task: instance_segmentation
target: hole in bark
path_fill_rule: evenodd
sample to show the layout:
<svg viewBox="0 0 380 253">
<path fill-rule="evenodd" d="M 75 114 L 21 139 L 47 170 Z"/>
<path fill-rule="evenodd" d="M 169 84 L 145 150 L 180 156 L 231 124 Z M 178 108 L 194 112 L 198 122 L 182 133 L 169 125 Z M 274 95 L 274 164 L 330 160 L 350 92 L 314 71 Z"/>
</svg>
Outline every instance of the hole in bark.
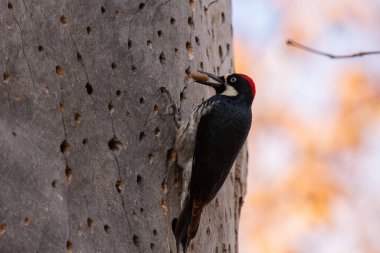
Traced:
<svg viewBox="0 0 380 253">
<path fill-rule="evenodd" d="M 61 144 L 60 147 L 61 152 L 66 155 L 68 155 L 70 151 L 71 146 L 70 145 L 65 139 Z"/>
<path fill-rule="evenodd" d="M 145 6 L 145 4 L 144 3 L 140 3 L 139 5 L 139 9 L 142 10 Z"/>
<path fill-rule="evenodd" d="M 167 162 L 175 162 L 176 160 L 176 151 L 172 148 L 173 149 L 169 149 L 167 153 Z"/>
<path fill-rule="evenodd" d="M 10 77 L 9 73 L 6 71 L 3 73 L 3 80 L 5 81 L 9 81 Z"/>
<path fill-rule="evenodd" d="M 164 213 L 166 214 L 168 211 L 168 207 L 167 203 L 165 199 L 163 199 L 161 203 L 161 207 Z"/>
<path fill-rule="evenodd" d="M 108 111 L 112 114 L 115 110 L 114 106 L 113 105 L 111 101 L 108 105 Z"/>
<path fill-rule="evenodd" d="M 211 228 L 207 227 L 206 234 L 209 235 L 210 235 L 211 231 L 210 233 L 210 229 Z"/>
<path fill-rule="evenodd" d="M 86 138 L 85 137 L 82 141 L 82 144 L 85 145 L 88 143 L 88 139 Z"/>
<path fill-rule="evenodd" d="M 138 174 L 136 180 L 138 185 L 140 185 L 142 182 L 142 176 Z"/>
<path fill-rule="evenodd" d="M 151 152 L 150 154 L 148 154 L 149 163 L 152 164 L 154 160 L 154 156 Z"/>
<path fill-rule="evenodd" d="M 89 94 L 89 95 L 93 93 L 93 89 L 91 84 L 87 82 L 85 86 L 86 89 L 88 94 Z"/>
<path fill-rule="evenodd" d="M 89 216 L 87 219 L 87 226 L 90 228 L 92 228 L 94 224 L 94 222 Z"/>
<path fill-rule="evenodd" d="M 87 26 L 86 30 L 87 34 L 90 34 L 91 32 L 91 27 L 89 26 Z"/>
<path fill-rule="evenodd" d="M 140 209 L 140 213 L 144 213 L 145 209 L 144 211 L 144 208 L 141 207 Z"/>
<path fill-rule="evenodd" d="M 225 253 L 227 252 L 227 248 L 225 244 L 226 243 L 223 243 L 222 248 L 222 252 Z"/>
<path fill-rule="evenodd" d="M 154 243 L 150 243 L 150 247 L 152 251 L 153 250 L 155 246 L 155 244 Z"/>
<path fill-rule="evenodd" d="M 60 21 L 62 25 L 67 26 L 68 22 L 67 18 L 63 15 L 60 17 Z"/>
<path fill-rule="evenodd" d="M 164 180 L 162 183 L 162 190 L 164 194 L 167 194 L 168 192 L 168 185 L 166 181 Z"/>
<path fill-rule="evenodd" d="M 61 100 L 60 105 L 60 111 L 63 113 L 65 110 L 63 102 Z"/>
<path fill-rule="evenodd" d="M 106 10 L 104 6 L 102 6 L 101 9 L 101 13 L 105 13 Z"/>
<path fill-rule="evenodd" d="M 161 133 L 159 127 L 156 127 L 155 130 L 155 136 L 158 137 L 159 137 Z"/>
<path fill-rule="evenodd" d="M 151 49 L 153 48 L 153 45 L 151 40 L 147 40 L 147 47 Z"/>
<path fill-rule="evenodd" d="M 12 135 L 14 136 L 18 136 L 17 135 L 16 133 L 12 131 Z"/>
<path fill-rule="evenodd" d="M 125 112 L 125 116 L 128 120 L 131 116 L 131 115 L 129 111 L 127 111 Z"/>
<path fill-rule="evenodd" d="M 225 21 L 225 13 L 223 12 L 221 14 L 221 18 L 223 24 Z"/>
<path fill-rule="evenodd" d="M 44 50 L 43 46 L 39 45 L 38 48 L 39 52 L 42 52 Z"/>
<path fill-rule="evenodd" d="M 114 63 L 112 63 L 111 66 L 112 69 L 116 69 L 117 65 Z"/>
<path fill-rule="evenodd" d="M 217 197 L 215 200 L 215 206 L 218 207 L 219 207 L 219 201 Z"/>
<path fill-rule="evenodd" d="M 153 110 L 156 115 L 159 111 L 159 107 L 156 105 L 154 105 Z"/>
<path fill-rule="evenodd" d="M 7 5 L 9 10 L 12 10 L 13 8 L 13 4 L 9 2 L 8 1 L 8 5 Z"/>
<path fill-rule="evenodd" d="M 144 103 L 144 98 L 142 96 L 139 100 L 139 103 L 142 104 Z"/>
<path fill-rule="evenodd" d="M 123 93 L 119 90 L 116 91 L 116 95 L 119 99 L 120 98 L 122 94 Z"/>
<path fill-rule="evenodd" d="M 137 215 L 136 211 L 132 210 L 132 216 L 134 220 L 137 220 L 138 219 L 138 215 Z"/>
<path fill-rule="evenodd" d="M 163 35 L 163 33 L 160 29 L 157 33 L 159 37 L 162 37 Z"/>
<path fill-rule="evenodd" d="M 134 245 L 138 247 L 140 246 L 140 240 L 138 236 L 137 235 L 133 235 L 133 239 L 132 237 Z"/>
<path fill-rule="evenodd" d="M 52 187 L 55 188 L 56 188 L 56 187 L 58 183 L 58 181 L 57 180 L 53 180 L 52 183 Z"/>
<path fill-rule="evenodd" d="M 203 72 L 204 69 L 203 62 L 200 62 L 200 67 Z"/>
<path fill-rule="evenodd" d="M 114 138 L 110 139 L 108 143 L 109 149 L 113 151 L 117 154 L 118 154 L 122 151 L 123 147 L 123 145 L 120 140 L 119 141 L 116 137 L 112 137 Z"/>
<path fill-rule="evenodd" d="M 195 7 L 195 1 L 193 0 L 189 0 L 190 8 L 191 6 L 192 11 L 196 11 L 195 10 L 196 5 Z"/>
<path fill-rule="evenodd" d="M 215 248 L 215 253 L 218 253 L 218 247 Z"/>
<path fill-rule="evenodd" d="M 122 191 L 124 187 L 124 183 L 120 180 L 117 180 L 115 185 L 118 192 L 121 193 L 121 191 Z"/>
<path fill-rule="evenodd" d="M 157 236 L 157 230 L 155 229 L 153 229 L 153 235 L 156 236 Z"/>
<path fill-rule="evenodd" d="M 174 50 L 176 54 L 178 53 L 178 49 L 176 47 Z"/>
<path fill-rule="evenodd" d="M 219 55 L 220 59 L 223 59 L 223 51 L 221 45 L 219 45 Z"/>
<path fill-rule="evenodd" d="M 165 56 L 163 52 L 162 51 L 159 57 L 160 63 L 163 64 L 164 64 L 166 60 Z"/>
<path fill-rule="evenodd" d="M 117 17 L 121 15 L 121 12 L 118 10 L 116 10 L 114 15 Z"/>
<path fill-rule="evenodd" d="M 220 72 L 220 67 L 217 67 L 216 70 L 216 71 L 219 76 Z"/>
<path fill-rule="evenodd" d="M 200 42 L 199 37 L 196 36 L 195 39 L 196 44 L 199 46 L 200 46 Z"/>
<path fill-rule="evenodd" d="M 81 115 L 79 113 L 75 113 L 74 118 L 75 123 L 78 124 L 81 122 Z"/>
<path fill-rule="evenodd" d="M 26 226 L 30 224 L 30 219 L 27 217 L 25 217 L 24 220 L 24 225 L 26 225 Z"/>
<path fill-rule="evenodd" d="M 132 41 L 130 40 L 128 40 L 128 48 L 129 50 L 132 46 Z"/>
<path fill-rule="evenodd" d="M 64 71 L 62 67 L 58 65 L 56 67 L 56 74 L 60 77 L 62 77 L 64 75 Z"/>
<path fill-rule="evenodd" d="M 193 30 L 194 28 L 194 21 L 192 17 L 189 17 L 188 20 L 188 24 L 190 29 Z"/>
<path fill-rule="evenodd" d="M 183 91 L 182 93 L 181 91 L 180 96 L 180 102 L 183 103 L 186 99 L 186 97 Z"/>
<path fill-rule="evenodd" d="M 135 65 L 132 65 L 131 68 L 131 69 L 134 73 L 137 69 Z"/>
<path fill-rule="evenodd" d="M 140 132 L 139 137 L 140 142 L 142 140 L 143 140 L 146 135 L 147 134 L 143 131 L 144 132 Z"/>
<path fill-rule="evenodd" d="M 190 246 L 190 250 L 193 252 L 195 249 L 194 243 L 192 242 Z"/>
<path fill-rule="evenodd" d="M 192 60 L 194 57 L 194 53 L 192 45 L 190 42 L 186 42 L 186 47 L 189 59 Z"/>
<path fill-rule="evenodd" d="M 0 224 L 0 235 L 3 235 L 6 231 L 7 227 L 6 229 L 6 224 Z"/>
<path fill-rule="evenodd" d="M 173 24 L 177 21 L 172 17 L 170 20 L 170 23 Z"/>
<path fill-rule="evenodd" d="M 67 180 L 68 184 L 70 185 L 72 181 L 72 179 L 73 173 L 71 168 L 67 167 L 66 168 L 65 173 Z"/>
<path fill-rule="evenodd" d="M 68 253 L 72 253 L 73 251 L 73 245 L 71 241 L 69 239 L 66 243 L 66 248 Z"/>
<path fill-rule="evenodd" d="M 226 45 L 227 54 L 231 53 L 230 52 L 230 45 L 228 42 Z"/>
<path fill-rule="evenodd" d="M 110 229 L 109 225 L 105 224 L 104 227 L 105 232 L 108 234 L 110 233 Z"/>
<path fill-rule="evenodd" d="M 77 53 L 77 59 L 82 65 L 83 63 L 83 59 L 82 55 L 78 52 Z"/>
</svg>

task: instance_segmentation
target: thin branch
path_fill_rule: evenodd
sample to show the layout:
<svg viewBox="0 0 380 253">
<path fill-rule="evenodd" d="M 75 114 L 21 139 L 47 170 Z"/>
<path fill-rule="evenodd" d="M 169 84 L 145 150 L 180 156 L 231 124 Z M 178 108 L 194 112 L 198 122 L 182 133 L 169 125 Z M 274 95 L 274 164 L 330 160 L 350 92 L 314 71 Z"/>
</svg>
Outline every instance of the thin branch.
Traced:
<svg viewBox="0 0 380 253">
<path fill-rule="evenodd" d="M 285 43 L 289 46 L 290 46 L 304 50 L 315 54 L 324 56 L 328 57 L 332 59 L 336 59 L 349 58 L 365 56 L 367 55 L 380 54 L 380 51 L 376 51 L 360 52 L 352 54 L 342 55 L 337 55 L 324 52 L 308 47 L 295 41 L 291 39 L 290 39 Z"/>
</svg>

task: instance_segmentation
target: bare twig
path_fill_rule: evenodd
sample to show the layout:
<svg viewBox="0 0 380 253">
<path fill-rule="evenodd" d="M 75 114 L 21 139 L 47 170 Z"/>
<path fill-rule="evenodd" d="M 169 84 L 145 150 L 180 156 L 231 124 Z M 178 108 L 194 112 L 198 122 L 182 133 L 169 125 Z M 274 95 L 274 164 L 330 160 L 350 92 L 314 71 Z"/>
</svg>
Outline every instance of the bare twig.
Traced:
<svg viewBox="0 0 380 253">
<path fill-rule="evenodd" d="M 289 46 L 295 47 L 306 51 L 309 52 L 320 55 L 328 57 L 332 59 L 336 59 L 349 58 L 365 56 L 367 55 L 380 54 L 380 51 L 376 51 L 360 52 L 352 54 L 342 55 L 337 55 L 324 52 L 308 47 L 297 42 L 291 39 L 290 39 L 285 43 Z"/>
</svg>

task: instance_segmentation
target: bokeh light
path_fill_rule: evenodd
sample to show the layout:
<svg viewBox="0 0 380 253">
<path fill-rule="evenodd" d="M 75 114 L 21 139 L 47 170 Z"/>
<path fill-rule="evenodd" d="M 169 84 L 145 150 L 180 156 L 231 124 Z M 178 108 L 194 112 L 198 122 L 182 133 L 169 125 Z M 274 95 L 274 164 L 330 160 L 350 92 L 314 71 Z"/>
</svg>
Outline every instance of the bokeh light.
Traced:
<svg viewBox="0 0 380 253">
<path fill-rule="evenodd" d="M 241 253 L 371 253 L 380 252 L 380 152 L 380 55 L 340 60 L 333 60 L 286 46 L 285 41 L 290 38 L 312 47 L 335 54 L 344 54 L 362 51 L 380 50 L 379 15 L 380 1 L 331 0 L 327 1 L 307 0 L 233 0 L 235 70 L 252 76 L 257 86 L 257 94 L 253 105 L 254 119 L 248 142 L 250 155 L 249 159 L 248 192 L 243 206 L 239 232 L 239 245 Z"/>
</svg>

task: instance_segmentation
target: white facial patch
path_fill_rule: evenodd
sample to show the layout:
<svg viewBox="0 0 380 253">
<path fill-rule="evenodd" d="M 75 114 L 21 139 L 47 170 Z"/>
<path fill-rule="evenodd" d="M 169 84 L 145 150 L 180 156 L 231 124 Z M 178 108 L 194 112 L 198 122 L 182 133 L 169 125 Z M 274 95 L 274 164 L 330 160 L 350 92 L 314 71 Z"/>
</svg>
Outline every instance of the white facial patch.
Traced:
<svg viewBox="0 0 380 253">
<path fill-rule="evenodd" d="M 232 97 L 237 96 L 238 94 L 237 90 L 232 86 L 228 85 L 226 85 L 226 90 L 222 93 L 220 94 L 222 95 Z"/>
</svg>

